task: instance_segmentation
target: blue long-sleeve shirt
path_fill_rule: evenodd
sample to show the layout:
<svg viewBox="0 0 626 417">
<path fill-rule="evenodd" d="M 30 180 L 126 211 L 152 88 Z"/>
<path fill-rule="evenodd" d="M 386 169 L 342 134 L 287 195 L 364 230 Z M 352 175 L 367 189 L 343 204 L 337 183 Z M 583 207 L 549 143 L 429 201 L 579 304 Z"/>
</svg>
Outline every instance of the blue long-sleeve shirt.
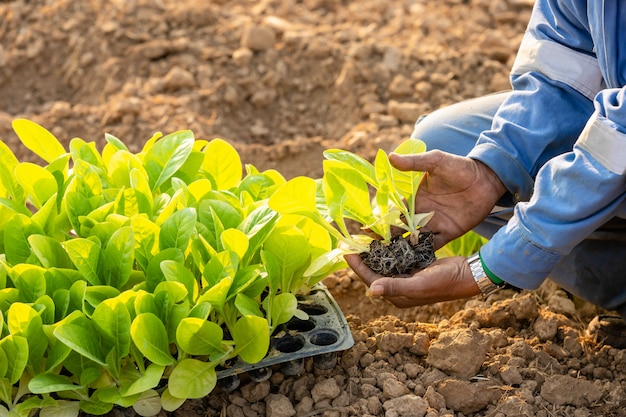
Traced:
<svg viewBox="0 0 626 417">
<path fill-rule="evenodd" d="M 468 156 L 481 161 L 494 170 L 517 202 L 513 218 L 481 250 L 481 257 L 491 272 L 516 287 L 531 289 L 539 286 L 557 262 L 596 229 L 615 216 L 626 218 L 626 2 L 620 0 L 537 0 L 528 26 L 511 73 L 513 92 L 497 112 L 491 130 L 483 132 L 474 148 Z"/>
</svg>

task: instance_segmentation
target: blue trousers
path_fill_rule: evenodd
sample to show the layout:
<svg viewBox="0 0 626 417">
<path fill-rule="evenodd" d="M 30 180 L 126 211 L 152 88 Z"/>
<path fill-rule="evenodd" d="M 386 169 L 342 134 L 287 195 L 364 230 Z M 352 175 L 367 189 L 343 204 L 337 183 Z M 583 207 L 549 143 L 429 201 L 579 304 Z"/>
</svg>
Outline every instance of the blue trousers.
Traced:
<svg viewBox="0 0 626 417">
<path fill-rule="evenodd" d="M 559 262 L 547 277 L 569 292 L 600 307 L 617 312 L 626 319 L 626 219 L 615 218 L 593 233 L 573 249 L 571 253 Z M 422 139 L 426 144 L 428 149 L 437 149 L 453 154 L 465 156 L 471 150 L 482 131 L 490 129 L 495 112 L 510 92 L 502 92 L 464 101 L 441 109 L 420 118 L 416 123 L 412 137 Z M 512 204 L 503 199 L 489 217 L 473 230 L 488 240 L 501 228 L 513 214 Z"/>
</svg>

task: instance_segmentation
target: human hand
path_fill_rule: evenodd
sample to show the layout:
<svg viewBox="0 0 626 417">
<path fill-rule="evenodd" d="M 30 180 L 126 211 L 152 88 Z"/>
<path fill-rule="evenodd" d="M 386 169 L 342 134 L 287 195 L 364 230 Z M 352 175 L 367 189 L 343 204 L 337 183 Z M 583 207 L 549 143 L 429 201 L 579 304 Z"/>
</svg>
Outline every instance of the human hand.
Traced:
<svg viewBox="0 0 626 417">
<path fill-rule="evenodd" d="M 426 228 L 435 234 L 435 248 L 439 249 L 450 241 L 464 234 L 483 221 L 507 190 L 493 171 L 482 163 L 476 160 L 447 153 L 437 150 L 417 154 L 405 155 L 392 153 L 388 156 L 392 165 L 398 169 L 405 171 L 423 171 L 425 174 L 416 196 L 416 212 L 426 213 L 434 210 L 434 216 L 429 222 Z"/>
<path fill-rule="evenodd" d="M 397 307 L 404 308 L 432 304 L 438 302 L 467 298 L 480 294 L 480 290 L 474 279 L 466 258 L 461 256 L 438 259 L 426 268 L 417 272 L 410 276 L 391 278 L 382 276 L 372 271 L 362 260 L 358 254 L 345 255 L 345 260 L 363 282 L 369 287 L 366 292 L 366 296 L 374 296 L 383 297 Z"/>
</svg>

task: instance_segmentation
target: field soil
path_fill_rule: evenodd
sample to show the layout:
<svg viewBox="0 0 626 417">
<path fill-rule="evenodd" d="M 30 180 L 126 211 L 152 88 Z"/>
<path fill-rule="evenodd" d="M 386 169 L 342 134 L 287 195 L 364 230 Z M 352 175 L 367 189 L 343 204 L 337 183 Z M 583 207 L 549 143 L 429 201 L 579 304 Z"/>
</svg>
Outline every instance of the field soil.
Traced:
<svg viewBox="0 0 626 417">
<path fill-rule="evenodd" d="M 410 135 L 416 118 L 447 104 L 509 88 L 508 74 L 530 14 L 533 0 L 206 0 L 1 0 L 0 5 L 0 136 L 23 161 L 41 162 L 19 143 L 11 128 L 12 119 L 26 117 L 47 127 L 66 145 L 74 136 L 103 145 L 105 132 L 115 135 L 137 152 L 153 133 L 191 129 L 198 139 L 224 138 L 236 147 L 244 162 L 262 169 L 277 168 L 287 179 L 299 175 L 318 177 L 322 174 L 322 150 L 341 147 L 371 159 L 379 148 L 388 151 Z M 504 291 L 484 300 L 478 298 L 400 310 L 384 300 L 364 297 L 365 288 L 349 269 L 324 280 L 348 320 L 356 344 L 338 355 L 337 365 L 329 370 L 318 370 L 308 357 L 302 374 L 287 375 L 277 369 L 267 381 L 255 382 L 244 378 L 235 390 L 217 389 L 205 399 L 189 400 L 171 416 L 283 417 L 408 416 L 577 417 L 626 415 L 626 352 L 590 341 L 584 331 L 598 309 L 559 289 L 548 280 L 538 291 Z M 110 416 L 135 416 L 134 409 L 113 409 Z"/>
</svg>

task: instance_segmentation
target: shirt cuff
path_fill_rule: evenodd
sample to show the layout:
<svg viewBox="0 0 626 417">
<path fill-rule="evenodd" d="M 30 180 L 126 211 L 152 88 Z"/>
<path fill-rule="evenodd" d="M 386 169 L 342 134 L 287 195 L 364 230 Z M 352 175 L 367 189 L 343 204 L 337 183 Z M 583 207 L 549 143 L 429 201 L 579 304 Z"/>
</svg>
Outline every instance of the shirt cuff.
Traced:
<svg viewBox="0 0 626 417">
<path fill-rule="evenodd" d="M 556 263 L 561 260 L 562 255 L 548 252 L 534 245 L 525 236 L 514 218 L 507 225 L 499 230 L 480 250 L 481 259 L 493 274 L 514 287 L 531 290 L 539 287 L 548 275 Z"/>
<path fill-rule="evenodd" d="M 483 163 L 493 170 L 513 197 L 513 203 L 521 201 L 527 201 L 530 199 L 534 185 L 534 181 L 517 159 L 500 148 L 490 143 L 482 143 L 475 146 L 467 156 Z"/>
</svg>

